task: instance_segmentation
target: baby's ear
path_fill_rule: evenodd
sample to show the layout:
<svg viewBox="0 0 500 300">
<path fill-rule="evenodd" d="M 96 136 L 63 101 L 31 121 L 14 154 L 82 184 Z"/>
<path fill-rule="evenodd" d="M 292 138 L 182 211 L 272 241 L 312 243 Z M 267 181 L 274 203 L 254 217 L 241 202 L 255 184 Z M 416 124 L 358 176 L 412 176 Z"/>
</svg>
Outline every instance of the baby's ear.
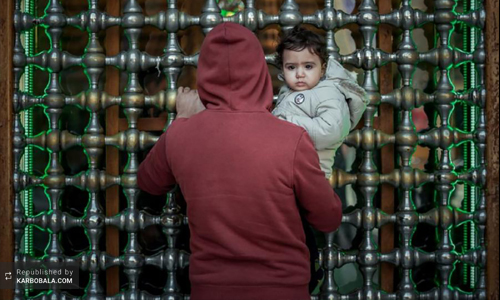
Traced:
<svg viewBox="0 0 500 300">
<path fill-rule="evenodd" d="M 322 66 L 322 76 L 324 76 L 326 72 L 327 67 L 327 63 L 323 63 Z"/>
</svg>

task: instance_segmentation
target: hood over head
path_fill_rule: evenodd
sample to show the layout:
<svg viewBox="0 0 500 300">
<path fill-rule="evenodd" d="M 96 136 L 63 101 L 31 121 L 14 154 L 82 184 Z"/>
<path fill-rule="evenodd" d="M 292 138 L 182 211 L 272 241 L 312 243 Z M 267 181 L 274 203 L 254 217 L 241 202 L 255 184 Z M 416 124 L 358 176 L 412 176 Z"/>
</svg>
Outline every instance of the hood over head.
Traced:
<svg viewBox="0 0 500 300">
<path fill-rule="evenodd" d="M 272 83 L 262 47 L 259 41 L 251 31 L 238 24 L 227 22 L 217 26 L 208 33 L 201 47 L 198 63 L 197 78 L 197 86 L 201 100 L 207 109 L 218 110 L 243 111 L 270 111 L 273 99 Z"/>
</svg>

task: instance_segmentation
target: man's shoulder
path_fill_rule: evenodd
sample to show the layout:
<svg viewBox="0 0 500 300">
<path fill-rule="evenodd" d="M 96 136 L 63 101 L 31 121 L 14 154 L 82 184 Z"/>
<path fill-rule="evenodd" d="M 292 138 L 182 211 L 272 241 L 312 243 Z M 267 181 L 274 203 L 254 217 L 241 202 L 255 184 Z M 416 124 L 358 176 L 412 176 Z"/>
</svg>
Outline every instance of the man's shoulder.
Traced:
<svg viewBox="0 0 500 300">
<path fill-rule="evenodd" d="M 180 119 L 176 119 L 170 124 L 169 124 L 165 132 L 167 140 L 178 134 L 182 134 L 183 128 L 186 126 L 187 122 L 190 119 L 184 118 L 178 118 Z"/>
<path fill-rule="evenodd" d="M 252 114 L 255 118 L 259 118 L 258 122 L 262 124 L 266 129 L 266 131 L 276 131 L 281 133 L 286 132 L 290 134 L 301 135 L 304 130 L 301 127 L 289 122 L 280 119 L 270 113 L 256 113 Z M 184 118 L 176 120 L 168 127 L 167 132 L 169 136 L 181 135 L 199 128 L 202 124 L 211 121 L 203 117 L 201 113 L 194 116 L 189 119 Z"/>
<path fill-rule="evenodd" d="M 291 122 L 280 119 L 276 117 L 274 117 L 271 121 L 273 125 L 269 127 L 274 129 L 277 133 L 285 135 L 285 133 L 288 137 L 293 138 L 299 139 L 302 135 L 302 134 L 306 132 L 305 129 Z"/>
</svg>

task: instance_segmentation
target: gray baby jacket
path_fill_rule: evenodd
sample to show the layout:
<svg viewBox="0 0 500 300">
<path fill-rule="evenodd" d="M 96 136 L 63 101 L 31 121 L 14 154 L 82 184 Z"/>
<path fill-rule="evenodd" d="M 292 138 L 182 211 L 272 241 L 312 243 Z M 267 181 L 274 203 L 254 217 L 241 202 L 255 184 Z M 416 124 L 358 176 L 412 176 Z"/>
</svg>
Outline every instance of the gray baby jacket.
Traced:
<svg viewBox="0 0 500 300">
<path fill-rule="evenodd" d="M 319 82 L 315 87 L 309 90 L 295 92 L 286 86 L 282 87 L 279 94 L 276 106 L 272 113 L 279 118 L 288 121 L 304 128 L 310 136 L 316 148 L 320 161 L 321 168 L 325 173 L 326 179 L 331 176 L 335 153 L 349 133 L 359 122 L 369 102 L 365 90 L 357 84 L 355 74 L 348 71 L 334 59 L 330 57 L 324 79 Z"/>
</svg>

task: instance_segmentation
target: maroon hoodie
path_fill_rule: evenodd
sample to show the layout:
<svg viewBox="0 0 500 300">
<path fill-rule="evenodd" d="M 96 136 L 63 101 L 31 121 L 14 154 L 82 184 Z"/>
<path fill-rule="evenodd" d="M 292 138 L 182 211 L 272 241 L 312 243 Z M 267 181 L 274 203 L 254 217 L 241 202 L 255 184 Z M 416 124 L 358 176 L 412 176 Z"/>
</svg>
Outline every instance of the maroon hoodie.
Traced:
<svg viewBox="0 0 500 300">
<path fill-rule="evenodd" d="M 242 26 L 232 23 L 223 23 L 215 28 L 207 35 L 200 52 L 198 67 L 198 87 L 200 96 L 207 109 L 191 118 L 176 120 L 161 137 L 139 168 L 138 184 L 141 189 L 153 194 L 164 194 L 175 185 L 179 184 L 187 203 L 187 212 L 191 234 L 190 278 L 192 286 L 191 300 L 309 300 L 308 285 L 310 275 L 309 256 L 298 206 L 304 210 L 306 219 L 318 230 L 326 232 L 335 230 L 341 222 L 341 204 L 320 169 L 318 156 L 308 135 L 302 128 L 274 117 L 269 111 L 273 97 L 271 81 L 261 45 L 253 33 Z"/>
</svg>

